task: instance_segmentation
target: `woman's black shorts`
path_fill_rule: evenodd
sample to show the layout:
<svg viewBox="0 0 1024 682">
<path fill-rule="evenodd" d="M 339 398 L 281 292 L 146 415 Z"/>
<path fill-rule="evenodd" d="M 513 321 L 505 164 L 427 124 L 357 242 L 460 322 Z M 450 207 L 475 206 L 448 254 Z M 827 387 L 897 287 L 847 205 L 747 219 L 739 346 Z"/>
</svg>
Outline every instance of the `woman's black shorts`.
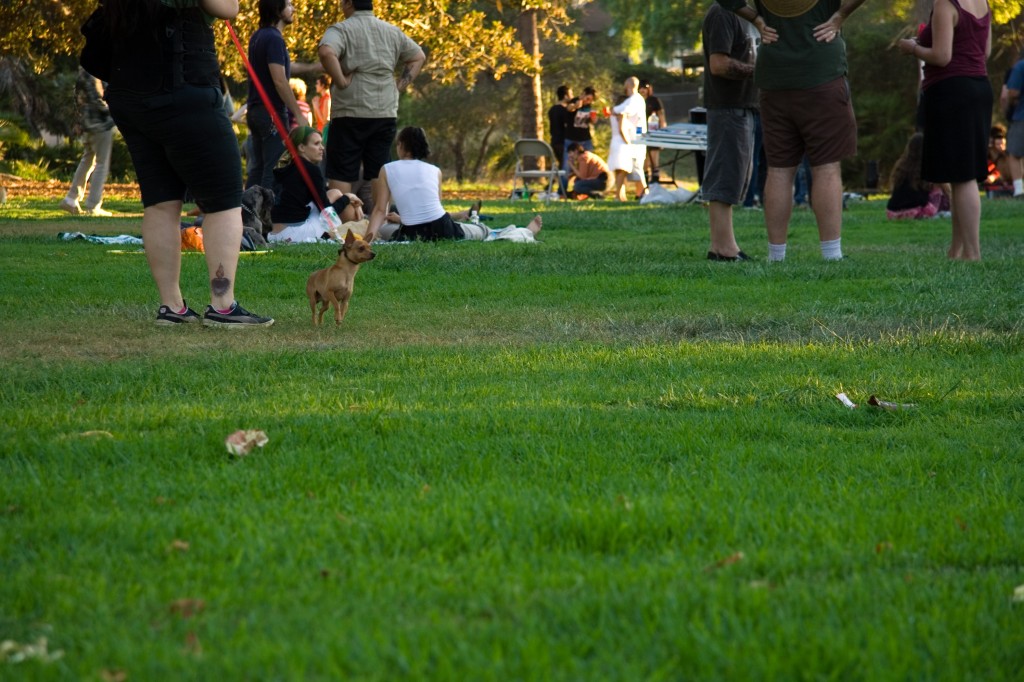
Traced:
<svg viewBox="0 0 1024 682">
<path fill-rule="evenodd" d="M 141 95 L 111 89 L 107 94 L 110 110 L 131 154 L 145 207 L 168 201 L 183 199 L 187 188 L 203 213 L 213 213 L 240 207 L 242 184 L 240 152 L 234 130 L 224 110 L 219 88 L 187 86 L 173 92 Z"/>
</svg>

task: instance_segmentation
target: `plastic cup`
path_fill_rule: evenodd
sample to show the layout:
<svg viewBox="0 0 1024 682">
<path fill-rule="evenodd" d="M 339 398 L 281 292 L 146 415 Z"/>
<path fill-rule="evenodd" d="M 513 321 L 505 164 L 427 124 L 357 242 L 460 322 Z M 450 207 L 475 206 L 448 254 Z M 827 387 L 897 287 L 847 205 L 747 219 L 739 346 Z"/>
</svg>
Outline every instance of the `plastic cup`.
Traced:
<svg viewBox="0 0 1024 682">
<path fill-rule="evenodd" d="M 328 206 L 321 211 L 319 218 L 322 226 L 325 231 L 331 234 L 337 239 L 342 239 L 342 235 L 340 235 L 339 231 L 342 221 L 336 210 L 333 206 Z"/>
</svg>

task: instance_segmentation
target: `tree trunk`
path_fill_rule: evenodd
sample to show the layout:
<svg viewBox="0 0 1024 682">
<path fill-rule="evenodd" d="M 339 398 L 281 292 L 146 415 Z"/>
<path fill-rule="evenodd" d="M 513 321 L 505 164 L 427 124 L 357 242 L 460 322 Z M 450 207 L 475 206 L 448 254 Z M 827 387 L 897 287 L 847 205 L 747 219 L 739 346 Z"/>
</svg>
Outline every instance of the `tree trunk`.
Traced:
<svg viewBox="0 0 1024 682">
<path fill-rule="evenodd" d="M 41 108 L 45 109 L 45 101 L 39 98 L 31 87 L 29 70 L 23 60 L 6 56 L 0 58 L 0 91 L 6 90 L 15 111 L 23 117 L 25 127 L 33 138 L 39 138 L 41 133 L 38 123 L 37 109 Z"/>
<path fill-rule="evenodd" d="M 451 146 L 453 158 L 453 163 L 455 167 L 455 176 L 456 182 L 460 184 L 464 181 L 465 173 L 465 138 L 460 136 L 453 142 Z"/>
<path fill-rule="evenodd" d="M 479 180 L 489 147 L 489 140 L 495 129 L 495 124 L 490 124 L 484 134 L 473 169 L 473 180 Z"/>
<path fill-rule="evenodd" d="M 520 138 L 542 139 L 543 119 L 541 89 L 541 70 L 539 44 L 537 25 L 537 10 L 526 10 L 520 14 L 517 23 L 518 38 L 524 50 L 533 63 L 533 75 L 521 75 L 520 108 Z"/>
</svg>

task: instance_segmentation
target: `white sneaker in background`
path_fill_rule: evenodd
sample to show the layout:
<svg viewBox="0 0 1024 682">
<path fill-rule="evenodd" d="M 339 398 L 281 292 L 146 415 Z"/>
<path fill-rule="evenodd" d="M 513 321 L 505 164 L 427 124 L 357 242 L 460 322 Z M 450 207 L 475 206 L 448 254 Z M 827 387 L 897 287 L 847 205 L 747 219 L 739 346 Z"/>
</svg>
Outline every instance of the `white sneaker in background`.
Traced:
<svg viewBox="0 0 1024 682">
<path fill-rule="evenodd" d="M 65 197 L 59 204 L 60 208 L 72 215 L 80 215 L 82 211 L 77 201 L 73 201 Z"/>
<path fill-rule="evenodd" d="M 86 209 L 82 211 L 83 214 L 95 217 L 111 217 L 112 213 L 100 207 L 95 207 L 91 209 Z"/>
</svg>

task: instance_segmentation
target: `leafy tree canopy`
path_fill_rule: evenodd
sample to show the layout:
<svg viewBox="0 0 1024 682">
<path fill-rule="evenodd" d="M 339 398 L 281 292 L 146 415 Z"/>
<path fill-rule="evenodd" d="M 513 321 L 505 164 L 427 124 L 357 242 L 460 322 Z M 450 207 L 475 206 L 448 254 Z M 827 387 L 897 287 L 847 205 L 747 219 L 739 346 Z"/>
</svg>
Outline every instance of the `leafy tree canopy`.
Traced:
<svg viewBox="0 0 1024 682">
<path fill-rule="evenodd" d="M 711 0 L 663 0 L 659 2 L 648 0 L 601 0 L 603 5 L 616 19 L 619 25 L 639 30 L 642 36 L 645 51 L 659 59 L 668 60 L 679 50 L 692 48 L 699 43 L 700 28 L 704 13 Z M 909 21 L 921 10 L 922 0 L 876 0 L 864 4 L 855 17 L 861 20 L 865 14 L 872 18 Z M 994 22 L 1004 24 L 1021 15 L 1024 9 L 1020 0 L 989 0 Z M 748 4 L 753 5 L 753 0 L 748 0 Z"/>
<path fill-rule="evenodd" d="M 534 0 L 500 3 L 463 0 L 395 0 L 380 4 L 376 11 L 381 18 L 399 26 L 429 54 L 425 76 L 444 83 L 462 82 L 471 86 L 479 73 L 485 72 L 498 79 L 510 74 L 526 72 L 533 67 L 516 39 L 514 21 L 504 20 L 509 13 L 513 16 L 525 7 L 543 9 L 557 18 L 564 17 L 564 2 Z M 55 57 L 76 55 L 84 42 L 79 30 L 81 24 L 97 5 L 97 0 L 36 0 L 32 2 L 6 2 L 0 5 L 0 54 L 22 60 L 37 72 L 46 71 Z M 303 0 L 297 3 L 295 21 L 284 33 L 294 59 L 316 62 L 317 44 L 327 27 L 343 18 L 338 0 Z M 226 75 L 237 80 L 245 80 L 244 67 L 223 22 L 218 22 L 216 30 L 219 50 Z M 250 35 L 258 28 L 258 12 L 255 1 L 245 3 L 233 24 L 244 47 Z"/>
</svg>

